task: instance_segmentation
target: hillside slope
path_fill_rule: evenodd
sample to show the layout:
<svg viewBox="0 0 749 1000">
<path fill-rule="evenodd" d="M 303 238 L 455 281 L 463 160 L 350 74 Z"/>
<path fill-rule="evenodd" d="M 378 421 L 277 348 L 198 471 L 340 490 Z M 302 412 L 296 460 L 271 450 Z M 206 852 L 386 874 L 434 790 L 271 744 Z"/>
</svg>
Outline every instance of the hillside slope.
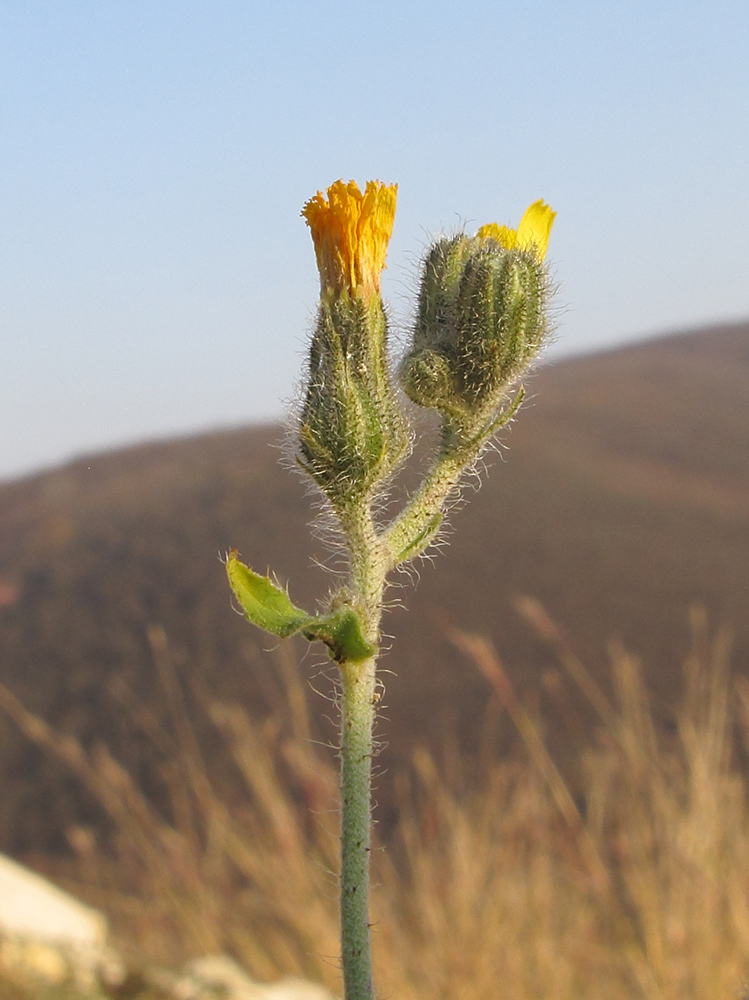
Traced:
<svg viewBox="0 0 749 1000">
<path fill-rule="evenodd" d="M 749 661 L 749 323 L 667 337 L 603 354 L 562 361 L 541 369 L 530 382 L 530 401 L 503 440 L 509 451 L 489 456 L 480 492 L 466 491 L 467 505 L 453 512 L 449 547 L 419 568 L 419 584 L 393 593 L 409 610 L 393 609 L 384 625 L 395 641 L 382 665 L 388 670 L 382 765 L 389 768 L 423 740 L 438 749 L 454 733 L 467 753 L 475 749 L 488 696 L 486 682 L 448 641 L 450 625 L 491 635 L 519 691 L 535 689 L 554 657 L 515 612 L 512 601 L 520 594 L 534 595 L 569 633 L 597 678 L 607 685 L 607 642 L 617 636 L 644 659 L 654 696 L 665 705 L 680 682 L 680 662 L 688 644 L 687 611 L 692 601 L 705 605 L 713 623 L 730 623 L 736 631 L 736 664 Z M 148 626 L 164 626 L 179 673 L 199 697 L 238 698 L 259 715 L 267 709 L 268 680 L 276 662 L 271 643 L 232 612 L 219 555 L 233 545 L 260 571 L 270 566 L 300 604 L 313 606 L 330 584 L 314 560 L 327 558 L 325 549 L 308 535 L 311 506 L 304 482 L 279 464 L 278 427 L 258 427 L 144 446 L 77 461 L 63 468 L 0 486 L 0 677 L 29 707 L 87 741 L 104 738 L 139 778 L 149 783 L 159 760 L 133 735 L 131 718 L 111 689 L 118 678 L 162 719 L 166 713 L 147 638 Z M 0 779 L 5 790 L 0 815 L 0 850 L 48 848 L 67 823 L 96 817 L 69 780 L 0 718 Z M 319 687 L 320 655 L 305 655 L 299 669 Z M 550 708 L 549 737 L 563 750 L 569 735 Z M 387 781 L 378 795 L 387 810 Z"/>
</svg>

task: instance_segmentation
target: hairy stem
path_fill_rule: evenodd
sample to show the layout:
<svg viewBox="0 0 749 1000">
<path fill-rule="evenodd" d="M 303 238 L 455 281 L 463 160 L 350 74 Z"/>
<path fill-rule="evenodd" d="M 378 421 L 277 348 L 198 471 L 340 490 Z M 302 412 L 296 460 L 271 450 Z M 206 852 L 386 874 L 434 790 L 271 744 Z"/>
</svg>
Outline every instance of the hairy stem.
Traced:
<svg viewBox="0 0 749 1000">
<path fill-rule="evenodd" d="M 373 1000 L 369 911 L 369 881 L 371 826 L 371 783 L 376 680 L 376 655 L 365 661 L 340 663 L 342 683 L 341 728 L 341 922 L 342 960 L 345 988 L 345 1000 Z M 351 558 L 351 585 L 354 598 L 363 616 L 365 637 L 374 645 L 378 644 L 385 576 L 388 568 L 381 541 L 374 526 L 369 502 L 351 507 L 341 522 L 346 535 Z"/>
<path fill-rule="evenodd" d="M 406 506 L 381 535 L 380 542 L 388 570 L 404 564 L 415 558 L 427 549 L 439 531 L 445 506 L 452 492 L 456 489 L 464 471 L 472 465 L 494 434 L 513 419 L 524 397 L 524 390 L 521 386 L 514 399 L 497 413 L 495 402 L 473 417 L 473 429 L 467 435 L 464 427 L 459 437 L 446 419 L 442 427 L 442 447 L 419 489 Z"/>
<path fill-rule="evenodd" d="M 382 537 L 382 543 L 389 556 L 389 567 L 394 568 L 418 556 L 428 548 L 439 528 L 445 502 L 458 483 L 467 461 L 451 455 L 444 455 L 439 457 L 418 491 L 398 517 L 388 526 Z"/>
<path fill-rule="evenodd" d="M 375 527 L 368 502 L 363 502 L 338 514 L 346 537 L 351 563 L 351 585 L 354 595 L 360 606 L 359 611 L 363 614 L 365 630 L 370 641 L 377 643 L 380 623 L 385 576 L 389 569 L 384 547 Z"/>
<path fill-rule="evenodd" d="M 342 665 L 341 776 L 341 881 L 340 892 L 342 959 L 346 1000 L 373 1000 L 369 913 L 369 878 L 371 823 L 371 786 L 375 685 L 375 658 L 360 663 Z"/>
</svg>

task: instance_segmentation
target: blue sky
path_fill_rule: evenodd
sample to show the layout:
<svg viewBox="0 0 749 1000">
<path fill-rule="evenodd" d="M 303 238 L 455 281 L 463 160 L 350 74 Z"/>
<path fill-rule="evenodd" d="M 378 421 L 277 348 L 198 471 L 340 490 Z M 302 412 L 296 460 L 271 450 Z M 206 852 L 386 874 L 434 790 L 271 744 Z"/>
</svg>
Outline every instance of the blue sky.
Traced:
<svg viewBox="0 0 749 1000">
<path fill-rule="evenodd" d="M 543 196 L 558 212 L 549 252 L 561 290 L 559 332 L 551 355 L 592 350 L 659 333 L 749 315 L 749 4 L 744 0 L 505 4 L 497 0 L 255 3 L 251 0 L 80 0 L 29 0 L 0 7 L 0 477 L 15 476 L 80 454 L 129 442 L 279 416 L 298 379 L 318 288 L 311 238 L 298 213 L 307 198 L 339 177 L 399 182 L 399 205 L 383 288 L 398 323 L 406 324 L 419 256 L 432 233 L 494 221 L 515 225 L 527 204 Z"/>
</svg>

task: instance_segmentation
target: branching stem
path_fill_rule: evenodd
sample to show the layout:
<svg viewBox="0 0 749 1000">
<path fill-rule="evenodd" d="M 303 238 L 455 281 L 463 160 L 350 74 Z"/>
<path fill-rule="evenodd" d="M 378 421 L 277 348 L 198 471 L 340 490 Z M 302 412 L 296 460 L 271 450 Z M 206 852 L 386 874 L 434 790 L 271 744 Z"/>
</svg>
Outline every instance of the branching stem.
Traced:
<svg viewBox="0 0 749 1000">
<path fill-rule="evenodd" d="M 475 461 L 494 433 L 512 418 L 522 398 L 522 388 L 507 407 L 507 393 L 537 355 L 547 330 L 545 307 L 550 285 L 543 261 L 555 213 L 541 199 L 529 207 L 516 230 L 494 224 L 483 226 L 475 236 L 442 237 L 432 246 L 424 262 L 412 342 L 399 370 L 400 385 L 412 402 L 442 416 L 439 451 L 420 488 L 388 526 L 379 530 L 372 516 L 373 498 L 384 490 L 408 455 L 407 417 L 393 387 L 387 348 L 387 319 L 378 287 L 394 220 L 397 186 L 370 180 L 363 194 L 355 183 L 338 181 L 306 202 L 302 213 L 312 233 L 321 280 L 320 308 L 310 350 L 304 404 L 300 414 L 297 460 L 325 495 L 339 521 L 348 546 L 351 572 L 348 586 L 333 592 L 327 612 L 313 615 L 293 604 L 285 590 L 241 563 L 234 549 L 227 559 L 227 575 L 236 598 L 250 622 L 281 638 L 301 632 L 308 641 L 323 641 L 341 671 L 341 931 L 345 1000 L 373 1000 L 369 913 L 372 759 L 380 624 L 387 573 L 423 554 L 439 533 L 445 507 L 465 470 Z"/>
<path fill-rule="evenodd" d="M 388 554 L 389 568 L 394 568 L 416 557 L 426 550 L 439 529 L 445 502 L 457 485 L 466 464 L 465 460 L 449 455 L 439 457 L 417 492 L 402 512 L 388 527 L 383 534 L 382 543 Z"/>
</svg>

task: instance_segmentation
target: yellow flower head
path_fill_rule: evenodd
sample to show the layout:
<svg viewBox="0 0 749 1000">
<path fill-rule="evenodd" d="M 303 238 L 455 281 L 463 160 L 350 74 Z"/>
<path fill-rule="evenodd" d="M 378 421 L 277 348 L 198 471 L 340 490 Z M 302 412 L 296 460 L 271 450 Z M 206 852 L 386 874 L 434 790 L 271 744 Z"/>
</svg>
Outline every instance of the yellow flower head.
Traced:
<svg viewBox="0 0 749 1000">
<path fill-rule="evenodd" d="M 311 230 L 323 289 L 332 288 L 338 293 L 346 290 L 352 294 L 360 292 L 368 298 L 379 292 L 380 275 L 384 267 L 388 243 L 392 232 L 396 203 L 397 185 L 386 185 L 379 181 L 368 181 L 363 195 L 354 180 L 348 183 L 338 180 L 327 189 L 327 198 L 320 191 L 304 205 L 302 214 Z"/>
<path fill-rule="evenodd" d="M 543 200 L 538 200 L 527 209 L 522 218 L 516 231 L 494 223 L 482 226 L 478 231 L 478 237 L 495 239 L 506 250 L 526 250 L 534 248 L 540 260 L 544 260 L 546 254 L 550 233 L 556 214 Z"/>
</svg>

